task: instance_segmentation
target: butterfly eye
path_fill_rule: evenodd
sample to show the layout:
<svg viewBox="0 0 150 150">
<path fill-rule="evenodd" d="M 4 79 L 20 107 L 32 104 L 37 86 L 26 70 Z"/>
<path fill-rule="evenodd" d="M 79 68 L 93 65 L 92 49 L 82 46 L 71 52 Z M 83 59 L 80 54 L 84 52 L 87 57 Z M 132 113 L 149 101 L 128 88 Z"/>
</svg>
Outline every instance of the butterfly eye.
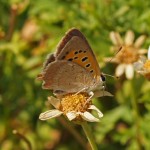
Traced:
<svg viewBox="0 0 150 150">
<path fill-rule="evenodd" d="M 106 80 L 105 76 L 101 74 L 101 79 L 104 83 Z"/>
</svg>

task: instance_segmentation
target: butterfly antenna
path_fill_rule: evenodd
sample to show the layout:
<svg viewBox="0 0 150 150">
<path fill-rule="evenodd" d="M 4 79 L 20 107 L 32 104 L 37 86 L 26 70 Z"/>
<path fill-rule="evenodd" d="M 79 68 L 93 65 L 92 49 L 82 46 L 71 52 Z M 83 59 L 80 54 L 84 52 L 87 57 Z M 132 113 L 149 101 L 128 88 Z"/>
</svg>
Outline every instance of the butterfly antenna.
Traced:
<svg viewBox="0 0 150 150">
<path fill-rule="evenodd" d="M 120 46 L 120 47 L 116 53 L 114 55 L 108 62 L 110 63 L 114 58 L 123 48 L 123 46 Z"/>
<path fill-rule="evenodd" d="M 109 74 L 103 73 L 104 76 L 113 77 L 111 78 L 119 79 L 119 77 L 118 76 L 114 76 Z"/>
<path fill-rule="evenodd" d="M 118 50 L 114 55 L 108 62 L 108 63 L 112 61 L 115 57 L 123 48 L 123 46 L 120 46 Z M 117 79 L 120 79 L 118 78 L 120 77 L 111 75 L 104 73 L 102 73 L 102 75 L 110 77 Z"/>
</svg>

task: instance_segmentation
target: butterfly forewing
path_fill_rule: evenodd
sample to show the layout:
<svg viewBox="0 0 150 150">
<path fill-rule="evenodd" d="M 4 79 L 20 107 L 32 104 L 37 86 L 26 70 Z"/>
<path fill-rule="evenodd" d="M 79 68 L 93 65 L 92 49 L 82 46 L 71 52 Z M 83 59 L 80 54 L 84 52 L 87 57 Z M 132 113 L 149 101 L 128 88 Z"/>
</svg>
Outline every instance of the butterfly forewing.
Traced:
<svg viewBox="0 0 150 150">
<path fill-rule="evenodd" d="M 59 60 L 65 60 L 73 62 L 83 67 L 92 74 L 94 78 L 98 78 L 99 81 L 100 73 L 100 69 L 97 61 L 94 54 L 85 38 L 80 31 L 72 29 L 72 30 L 69 31 L 69 35 L 72 35 L 70 36 L 69 37 L 69 41 L 65 40 L 65 38 L 64 36 L 63 41 L 65 41 L 65 45 L 61 46 L 62 50 L 60 51 L 59 49 L 59 53 L 57 53 L 56 59 Z M 74 34 L 75 30 L 80 36 L 78 36 L 70 33 L 73 32 Z M 66 38 L 68 38 L 68 34 L 67 33 Z"/>
</svg>

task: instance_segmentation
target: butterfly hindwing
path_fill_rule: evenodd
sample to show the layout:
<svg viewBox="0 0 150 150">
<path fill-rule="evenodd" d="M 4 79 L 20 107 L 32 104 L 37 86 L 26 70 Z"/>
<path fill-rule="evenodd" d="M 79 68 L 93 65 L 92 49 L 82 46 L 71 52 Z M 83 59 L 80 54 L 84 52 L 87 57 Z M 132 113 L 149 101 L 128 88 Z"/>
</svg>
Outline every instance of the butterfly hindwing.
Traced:
<svg viewBox="0 0 150 150">
<path fill-rule="evenodd" d="M 68 61 L 63 60 L 61 61 L 56 61 L 52 62 L 48 65 L 46 69 L 43 73 L 43 74 L 42 78 L 44 82 L 43 87 L 45 89 L 51 89 L 55 91 L 73 92 L 76 92 L 84 88 L 86 88 L 93 85 L 94 84 L 90 81 L 93 81 L 93 78 L 89 72 L 82 67 L 81 67 L 76 64 L 72 62 L 68 62 Z"/>
</svg>

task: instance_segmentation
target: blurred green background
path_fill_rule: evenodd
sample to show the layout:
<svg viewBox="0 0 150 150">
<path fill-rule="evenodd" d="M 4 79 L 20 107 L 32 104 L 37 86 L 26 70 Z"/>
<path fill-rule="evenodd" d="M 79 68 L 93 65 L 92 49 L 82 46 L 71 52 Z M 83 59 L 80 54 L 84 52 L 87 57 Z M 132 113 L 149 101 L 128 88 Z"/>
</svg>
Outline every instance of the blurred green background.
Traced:
<svg viewBox="0 0 150 150">
<path fill-rule="evenodd" d="M 142 47 L 147 48 L 150 42 L 150 1 L 136 0 L 125 1 L 119 0 L 35 0 L 1 0 L 0 3 L 0 149 L 5 150 L 25 150 L 30 149 L 30 143 L 33 150 L 67 150 L 88 149 L 86 138 L 80 126 L 68 123 L 62 118 L 53 119 L 45 122 L 39 120 L 38 115 L 49 108 L 45 105 L 46 101 L 51 92 L 47 90 L 42 90 L 41 86 L 41 82 L 36 80 L 36 76 L 40 73 L 43 63 L 47 54 L 52 52 L 56 49 L 56 45 L 67 30 L 73 27 L 80 29 L 82 33 L 86 36 L 97 57 L 103 72 L 114 75 L 115 69 L 114 65 L 105 63 L 103 59 L 108 56 L 113 56 L 110 52 L 110 47 L 112 44 L 109 37 L 109 33 L 114 30 L 120 32 L 121 35 L 124 35 L 128 29 L 133 30 L 136 37 L 142 34 L 146 35 L 147 39 Z M 97 143 L 100 150 L 150 150 L 150 83 L 144 77 L 136 76 L 131 80 L 115 80 L 107 77 L 106 85 L 108 91 L 112 93 L 115 97 L 103 97 L 93 101 L 98 108 L 105 114 L 100 123 L 90 123 L 94 135 Z M 17 134 L 12 134 L 15 129 Z"/>
</svg>

